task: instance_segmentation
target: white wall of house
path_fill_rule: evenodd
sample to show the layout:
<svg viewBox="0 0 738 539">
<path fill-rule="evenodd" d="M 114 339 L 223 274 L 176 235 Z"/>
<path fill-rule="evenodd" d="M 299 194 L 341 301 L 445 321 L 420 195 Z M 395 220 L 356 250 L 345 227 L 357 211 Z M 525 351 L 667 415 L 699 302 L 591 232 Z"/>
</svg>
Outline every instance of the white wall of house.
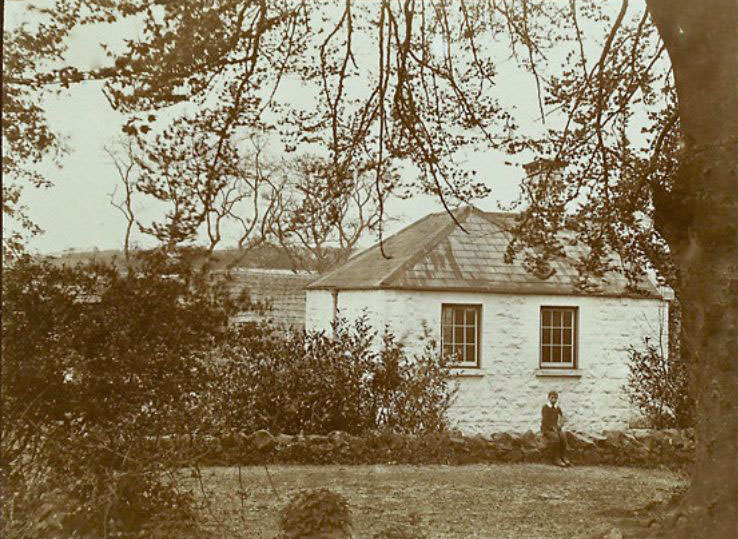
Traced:
<svg viewBox="0 0 738 539">
<path fill-rule="evenodd" d="M 438 336 L 441 328 L 441 310 L 444 303 L 481 305 L 480 360 L 478 369 L 458 369 L 459 393 L 450 415 L 455 426 L 465 432 L 488 434 L 492 432 L 538 430 L 540 425 L 540 409 L 551 389 L 559 391 L 561 406 L 567 417 L 567 428 L 582 431 L 595 431 L 627 427 L 634 414 L 623 388 L 628 375 L 627 350 L 629 346 L 641 347 L 643 337 L 666 341 L 668 303 L 660 300 L 582 296 L 504 295 L 465 292 L 371 290 L 367 291 L 338 291 L 338 315 L 351 320 L 365 312 L 373 326 L 380 328 L 387 324 L 409 347 L 417 346 L 423 322 Z M 540 368 L 540 311 L 542 306 L 576 307 L 578 311 L 578 359 L 576 372 L 568 371 L 552 377 L 553 371 Z M 309 290 L 307 294 L 306 329 L 329 329 L 333 314 L 333 299 L 331 291 Z"/>
</svg>

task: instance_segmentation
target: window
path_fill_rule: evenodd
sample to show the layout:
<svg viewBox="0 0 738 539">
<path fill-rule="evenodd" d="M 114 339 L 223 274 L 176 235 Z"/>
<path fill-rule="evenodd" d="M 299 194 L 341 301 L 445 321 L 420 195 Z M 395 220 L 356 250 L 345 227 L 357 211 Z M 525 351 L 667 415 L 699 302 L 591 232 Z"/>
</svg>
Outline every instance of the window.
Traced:
<svg viewBox="0 0 738 539">
<path fill-rule="evenodd" d="M 442 304 L 442 349 L 444 357 L 454 357 L 454 366 L 461 367 L 479 367 L 479 361 L 481 305 L 455 304 Z"/>
<path fill-rule="evenodd" d="M 541 307 L 541 367 L 558 368 L 576 368 L 577 354 L 577 307 Z"/>
</svg>

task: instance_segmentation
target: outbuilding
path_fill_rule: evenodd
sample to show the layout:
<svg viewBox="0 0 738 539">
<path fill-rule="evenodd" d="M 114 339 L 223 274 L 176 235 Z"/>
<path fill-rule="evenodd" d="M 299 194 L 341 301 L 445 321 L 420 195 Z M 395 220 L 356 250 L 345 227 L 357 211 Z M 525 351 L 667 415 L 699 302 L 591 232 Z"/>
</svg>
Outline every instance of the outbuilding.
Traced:
<svg viewBox="0 0 738 539">
<path fill-rule="evenodd" d="M 444 212 L 430 214 L 378 244 L 358 254 L 307 286 L 305 323 L 308 330 L 329 329 L 337 316 L 351 320 L 364 314 L 377 330 L 388 326 L 411 350 L 420 346 L 425 325 L 438 340 L 442 351 L 459 359 L 452 370 L 459 385 L 458 397 L 449 414 L 456 427 L 467 433 L 538 430 L 540 422 L 540 409 L 551 389 L 557 390 L 570 428 L 582 431 L 625 428 L 634 417 L 624 386 L 628 378 L 628 347 L 642 345 L 644 337 L 667 343 L 668 302 L 653 283 L 645 279 L 634 292 L 622 275 L 611 272 L 583 291 L 573 262 L 580 247 L 567 248 L 567 257 L 552 261 L 553 274 L 544 279 L 528 273 L 519 260 L 509 264 L 503 260 L 515 214 L 483 212 L 469 205 L 454 214 L 462 229 Z"/>
</svg>

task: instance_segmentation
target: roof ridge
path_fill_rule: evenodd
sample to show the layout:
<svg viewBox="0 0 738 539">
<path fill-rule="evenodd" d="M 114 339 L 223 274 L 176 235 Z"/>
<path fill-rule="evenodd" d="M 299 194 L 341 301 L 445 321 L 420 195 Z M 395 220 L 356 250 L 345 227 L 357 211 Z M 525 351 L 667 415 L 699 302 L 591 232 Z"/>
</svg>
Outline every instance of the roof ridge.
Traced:
<svg viewBox="0 0 738 539">
<path fill-rule="evenodd" d="M 311 287 L 316 285 L 332 276 L 339 271 L 349 262 L 357 259 L 363 255 L 377 248 L 380 244 L 384 244 L 403 233 L 409 229 L 416 226 L 425 221 L 438 214 L 439 213 L 430 213 L 418 220 L 407 225 L 398 231 L 376 243 L 360 251 L 347 259 L 347 260 L 323 275 L 318 276 L 318 278 L 310 284 Z M 381 280 L 377 282 L 381 285 Z"/>
<path fill-rule="evenodd" d="M 499 222 L 496 218 L 517 218 L 520 214 L 516 212 L 487 212 L 479 210 L 475 208 L 480 216 L 488 222 L 495 226 L 504 233 L 508 233 L 510 229 Z"/>
<path fill-rule="evenodd" d="M 468 217 L 476 208 L 472 205 L 468 205 L 461 209 L 458 217 L 454 216 L 454 219 L 435 234 L 404 262 L 392 271 L 384 278 L 379 281 L 379 286 L 387 286 L 393 280 L 413 266 L 431 251 L 445 238 L 455 229 L 456 225 L 465 222 Z M 431 215 L 437 216 L 447 212 L 432 213 Z"/>
<path fill-rule="evenodd" d="M 495 293 L 523 294 L 527 293 L 632 297 L 621 276 L 608 274 L 602 279 L 596 279 L 599 289 L 584 291 L 577 288 L 575 272 L 571 271 L 581 247 L 550 260 L 559 273 L 557 277 L 543 280 L 528 272 L 519 257 L 510 264 L 504 260 L 506 238 L 514 226 L 515 213 L 484 212 L 471 204 L 452 210 L 453 222 L 446 211 L 428 214 L 387 239 L 387 252 L 392 258 L 382 257 L 379 244 L 360 252 L 348 262 L 307 286 L 307 290 L 462 290 Z M 645 293 L 658 298 L 658 293 L 651 284 L 645 286 Z M 455 232 L 459 223 L 468 235 Z"/>
<path fill-rule="evenodd" d="M 516 217 L 522 214 L 521 213 L 512 211 L 507 212 L 505 211 L 487 211 L 479 210 L 482 214 L 487 216 L 494 217 Z"/>
</svg>

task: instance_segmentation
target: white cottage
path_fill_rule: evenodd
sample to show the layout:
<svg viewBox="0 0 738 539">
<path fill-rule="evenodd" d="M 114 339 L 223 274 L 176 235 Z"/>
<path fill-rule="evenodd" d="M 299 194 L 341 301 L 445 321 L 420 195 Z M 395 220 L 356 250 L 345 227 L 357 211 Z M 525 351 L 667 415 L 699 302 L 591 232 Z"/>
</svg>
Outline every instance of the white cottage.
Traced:
<svg viewBox="0 0 738 539">
<path fill-rule="evenodd" d="M 640 345 L 644 337 L 666 340 L 668 304 L 651 282 L 643 282 L 639 295 L 627 292 L 624 277 L 613 274 L 600 281 L 596 292 L 581 292 L 576 285 L 577 271 L 565 260 L 554 261 L 555 275 L 543 281 L 527 272 L 520 263 L 506 264 L 503 259 L 514 214 L 488 213 L 469 206 L 455 214 L 465 231 L 458 228 L 445 212 L 428 215 L 384 241 L 384 257 L 378 244 L 360 253 L 306 287 L 306 329 L 328 329 L 335 316 L 353 319 L 365 312 L 374 328 L 388 326 L 410 347 L 416 346 L 424 323 L 439 336 L 444 352 L 456 352 L 463 360 L 455 369 L 459 382 L 459 394 L 450 416 L 458 428 L 467 433 L 538 430 L 540 421 L 540 409 L 549 390 L 556 389 L 572 430 L 596 430 L 626 427 L 634 415 L 623 388 L 627 378 L 627 347 Z"/>
</svg>

